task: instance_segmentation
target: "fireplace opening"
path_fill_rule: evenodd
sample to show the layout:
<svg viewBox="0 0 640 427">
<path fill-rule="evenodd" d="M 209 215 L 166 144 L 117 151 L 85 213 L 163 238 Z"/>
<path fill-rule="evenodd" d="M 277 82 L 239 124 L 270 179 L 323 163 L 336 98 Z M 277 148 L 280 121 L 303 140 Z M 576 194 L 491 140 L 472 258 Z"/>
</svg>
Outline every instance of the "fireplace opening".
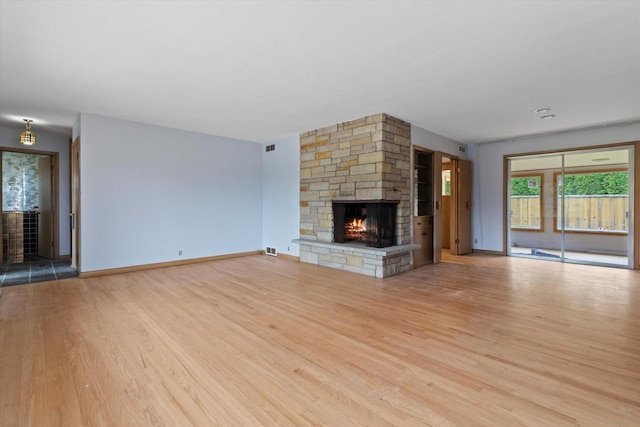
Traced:
<svg viewBox="0 0 640 427">
<path fill-rule="evenodd" d="M 395 245 L 395 226 L 397 202 L 377 202 L 333 202 L 334 226 L 334 242 L 340 243 L 355 242 L 362 242 L 367 246 L 381 248 Z"/>
</svg>

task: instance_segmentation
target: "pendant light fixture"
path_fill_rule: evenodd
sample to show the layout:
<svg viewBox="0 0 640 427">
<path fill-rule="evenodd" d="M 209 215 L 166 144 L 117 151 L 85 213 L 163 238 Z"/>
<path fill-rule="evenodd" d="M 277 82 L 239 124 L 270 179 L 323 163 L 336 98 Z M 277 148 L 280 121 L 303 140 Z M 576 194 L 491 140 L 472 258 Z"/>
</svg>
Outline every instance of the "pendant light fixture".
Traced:
<svg viewBox="0 0 640 427">
<path fill-rule="evenodd" d="M 20 143 L 24 145 L 35 145 L 36 143 L 36 136 L 35 134 L 31 132 L 31 122 L 33 122 L 33 120 L 29 119 L 23 119 L 26 123 L 26 131 L 21 133 L 20 136 Z"/>
</svg>

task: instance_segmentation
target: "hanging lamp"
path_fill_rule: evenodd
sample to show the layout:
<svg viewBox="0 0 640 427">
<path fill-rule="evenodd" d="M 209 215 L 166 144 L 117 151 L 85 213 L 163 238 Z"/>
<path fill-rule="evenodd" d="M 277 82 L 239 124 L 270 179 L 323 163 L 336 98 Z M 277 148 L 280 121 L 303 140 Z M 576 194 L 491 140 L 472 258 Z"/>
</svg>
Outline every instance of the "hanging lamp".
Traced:
<svg viewBox="0 0 640 427">
<path fill-rule="evenodd" d="M 24 145 L 35 145 L 36 143 L 36 136 L 35 134 L 31 132 L 31 123 L 34 121 L 30 119 L 23 119 L 26 123 L 26 130 L 20 134 L 20 143 Z"/>
</svg>

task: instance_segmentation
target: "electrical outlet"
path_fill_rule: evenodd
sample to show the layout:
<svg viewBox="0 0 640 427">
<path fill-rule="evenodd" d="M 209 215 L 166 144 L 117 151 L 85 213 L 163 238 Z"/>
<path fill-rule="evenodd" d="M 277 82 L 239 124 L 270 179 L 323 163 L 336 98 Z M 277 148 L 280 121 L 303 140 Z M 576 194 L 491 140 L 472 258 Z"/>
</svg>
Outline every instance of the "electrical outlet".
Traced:
<svg viewBox="0 0 640 427">
<path fill-rule="evenodd" d="M 180 255 L 178 256 L 182 256 L 183 252 L 182 250 L 179 250 L 178 254 Z"/>
<path fill-rule="evenodd" d="M 474 239 L 474 243 L 478 244 L 476 243 L 478 243 L 478 239 Z"/>
</svg>

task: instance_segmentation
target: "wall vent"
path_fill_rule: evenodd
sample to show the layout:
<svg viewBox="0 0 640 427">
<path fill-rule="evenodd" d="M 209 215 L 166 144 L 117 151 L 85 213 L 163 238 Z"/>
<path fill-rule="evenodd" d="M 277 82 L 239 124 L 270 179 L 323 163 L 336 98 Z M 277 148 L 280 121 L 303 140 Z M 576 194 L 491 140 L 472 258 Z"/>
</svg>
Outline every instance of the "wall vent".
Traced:
<svg viewBox="0 0 640 427">
<path fill-rule="evenodd" d="M 266 254 L 269 255 L 273 256 L 277 256 L 277 252 L 275 248 L 270 247 L 266 247 Z"/>
<path fill-rule="evenodd" d="M 459 145 L 458 150 L 459 148 L 459 152 L 466 153 L 466 146 Z"/>
</svg>

